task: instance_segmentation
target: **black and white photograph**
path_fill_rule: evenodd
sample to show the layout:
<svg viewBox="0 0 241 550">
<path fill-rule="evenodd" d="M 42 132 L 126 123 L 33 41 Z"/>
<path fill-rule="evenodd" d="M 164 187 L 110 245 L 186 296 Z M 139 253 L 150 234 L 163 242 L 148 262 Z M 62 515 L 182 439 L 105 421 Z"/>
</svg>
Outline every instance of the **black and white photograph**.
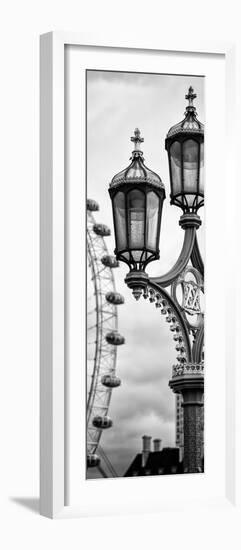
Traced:
<svg viewBox="0 0 241 550">
<path fill-rule="evenodd" d="M 86 70 L 86 185 L 87 203 L 86 212 L 87 246 L 86 263 L 87 281 L 86 306 L 86 479 L 204 473 L 204 260 L 205 256 L 204 191 L 204 162 L 205 80 L 203 76 Z"/>
<path fill-rule="evenodd" d="M 241 62 L 240 2 L 206 1 L 186 7 L 179 2 L 133 2 L 54 0 L 38 2 L 12 0 L 2 3 L 1 124 L 2 135 L 1 256 L 2 293 L 1 368 L 1 549 L 6 550 L 67 550 L 144 550 L 154 548 L 209 550 L 212 540 L 219 550 L 240 550 L 241 465 L 241 379 L 240 356 L 241 313 L 241 187 L 240 182 Z"/>
</svg>

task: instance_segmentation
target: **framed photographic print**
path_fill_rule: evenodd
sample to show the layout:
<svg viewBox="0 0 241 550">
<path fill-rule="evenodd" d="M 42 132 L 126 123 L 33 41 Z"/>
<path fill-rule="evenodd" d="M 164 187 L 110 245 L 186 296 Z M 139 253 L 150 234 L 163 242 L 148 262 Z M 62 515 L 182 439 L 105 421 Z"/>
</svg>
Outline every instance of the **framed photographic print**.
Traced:
<svg viewBox="0 0 241 550">
<path fill-rule="evenodd" d="M 53 517 L 60 515 L 106 513 L 164 509 L 183 505 L 190 506 L 194 499 L 204 503 L 234 501 L 238 495 L 235 459 L 238 446 L 235 428 L 235 374 L 236 364 L 235 331 L 226 320 L 234 315 L 229 299 L 227 267 L 235 264 L 234 247 L 230 245 L 235 229 L 235 217 L 227 200 L 227 179 L 224 175 L 224 165 L 229 166 L 236 131 L 230 122 L 236 107 L 230 100 L 236 85 L 234 51 L 231 46 L 192 46 L 148 43 L 135 41 L 92 40 L 66 33 L 50 33 L 41 37 L 40 62 L 41 76 L 41 398 L 41 513 Z M 227 171 L 229 191 L 236 192 L 235 161 L 232 157 L 232 167 Z M 225 266 L 219 267 L 225 257 Z"/>
</svg>

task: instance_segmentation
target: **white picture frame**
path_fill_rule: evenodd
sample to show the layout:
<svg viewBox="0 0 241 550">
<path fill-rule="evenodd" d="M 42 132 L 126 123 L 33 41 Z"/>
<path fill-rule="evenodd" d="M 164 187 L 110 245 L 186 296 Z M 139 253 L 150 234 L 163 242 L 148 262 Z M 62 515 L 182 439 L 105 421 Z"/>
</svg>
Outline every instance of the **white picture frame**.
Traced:
<svg viewBox="0 0 241 550">
<path fill-rule="evenodd" d="M 228 276 L 231 282 L 225 301 L 227 310 L 226 343 L 226 442 L 226 485 L 225 496 L 216 495 L 217 505 L 229 502 L 236 504 L 240 501 L 241 488 L 238 464 L 241 454 L 240 450 L 241 440 L 237 418 L 241 417 L 238 361 L 237 334 L 239 320 L 233 305 L 239 296 L 235 281 L 235 271 L 240 257 L 234 254 L 236 241 L 234 237 L 238 230 L 236 216 L 236 203 L 235 198 L 238 194 L 237 177 L 237 163 L 232 152 L 236 150 L 236 132 L 238 120 L 236 97 L 240 84 L 240 75 L 237 62 L 237 49 L 235 44 L 207 44 L 201 43 L 193 44 L 174 42 L 167 43 L 153 37 L 153 40 L 136 38 L 121 39 L 60 32 L 54 32 L 41 36 L 40 47 L 40 251 L 40 509 L 42 514 L 52 518 L 79 513 L 76 507 L 66 506 L 68 502 L 68 488 L 66 484 L 66 439 L 65 388 L 66 382 L 65 359 L 65 226 L 65 106 L 64 102 L 65 88 L 65 45 L 73 45 L 87 47 L 99 47 L 147 51 L 182 52 L 189 54 L 215 54 L 224 56 L 226 76 L 226 166 L 230 192 L 234 198 L 231 204 L 227 234 L 230 239 Z M 202 500 L 202 505 L 209 505 L 210 497 Z"/>
</svg>

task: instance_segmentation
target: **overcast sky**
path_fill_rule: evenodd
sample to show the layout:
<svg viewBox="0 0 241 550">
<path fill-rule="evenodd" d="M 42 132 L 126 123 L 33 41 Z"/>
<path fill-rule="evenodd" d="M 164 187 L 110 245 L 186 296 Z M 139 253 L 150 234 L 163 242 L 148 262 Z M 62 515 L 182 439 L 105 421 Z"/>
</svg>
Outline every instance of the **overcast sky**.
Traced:
<svg viewBox="0 0 241 550">
<path fill-rule="evenodd" d="M 129 165 L 133 145 L 129 139 L 138 126 L 144 139 L 142 146 L 146 166 L 158 173 L 166 187 L 166 198 L 163 210 L 160 244 L 160 260 L 147 265 L 148 275 L 157 275 L 165 273 L 175 262 L 180 252 L 184 233 L 178 225 L 181 209 L 170 205 L 169 199 L 170 189 L 167 156 L 164 144 L 167 131 L 174 124 L 182 120 L 186 104 L 185 95 L 191 84 L 197 94 L 196 105 L 199 119 L 204 123 L 204 78 L 200 77 L 92 71 L 87 72 L 87 196 L 98 201 L 101 210 L 96 213 L 96 221 L 106 223 L 111 229 L 111 236 L 105 239 L 111 255 L 114 249 L 113 222 L 108 187 L 113 176 Z M 120 268 L 114 271 L 117 289 L 125 298 L 125 304 L 118 307 L 119 319 L 119 331 L 125 336 L 126 344 L 118 348 L 117 361 L 117 373 L 123 384 L 113 391 L 109 414 L 113 420 L 113 427 L 102 433 L 101 444 L 119 474 L 123 474 L 136 454 L 141 450 L 141 438 L 144 434 L 161 438 L 164 446 L 175 446 L 175 398 L 168 384 L 177 353 L 168 327 L 155 305 L 143 300 L 136 302 L 123 280 L 129 268 L 120 262 Z M 200 231 L 201 247 L 203 240 L 203 227 Z"/>
</svg>

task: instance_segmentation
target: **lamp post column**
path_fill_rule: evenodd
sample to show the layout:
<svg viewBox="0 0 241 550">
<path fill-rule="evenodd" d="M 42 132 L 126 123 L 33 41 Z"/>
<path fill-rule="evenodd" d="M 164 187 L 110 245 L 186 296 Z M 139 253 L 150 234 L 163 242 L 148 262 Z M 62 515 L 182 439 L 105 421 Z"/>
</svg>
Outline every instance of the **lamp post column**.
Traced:
<svg viewBox="0 0 241 550">
<path fill-rule="evenodd" d="M 204 385 L 203 363 L 198 364 L 190 364 L 180 367 L 174 366 L 172 379 L 170 380 L 169 385 L 174 392 L 182 394 L 183 400 L 184 438 L 184 473 L 195 473 L 203 471 L 202 460 L 202 446 L 203 442 L 202 427 L 203 420 L 202 416 Z"/>
</svg>

